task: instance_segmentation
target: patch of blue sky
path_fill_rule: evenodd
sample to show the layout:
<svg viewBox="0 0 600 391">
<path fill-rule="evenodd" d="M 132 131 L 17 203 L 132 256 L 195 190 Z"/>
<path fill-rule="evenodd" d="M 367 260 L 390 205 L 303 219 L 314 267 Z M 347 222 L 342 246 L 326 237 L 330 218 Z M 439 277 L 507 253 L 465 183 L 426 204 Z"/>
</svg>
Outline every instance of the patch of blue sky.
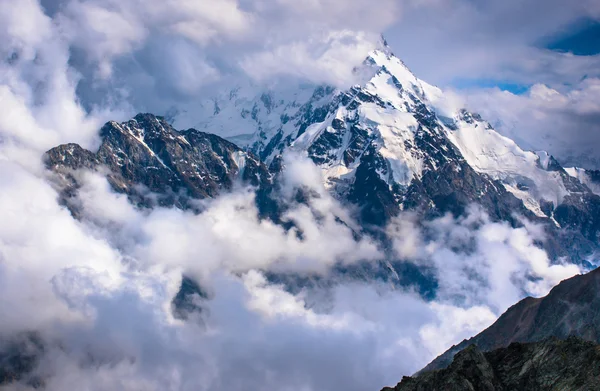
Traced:
<svg viewBox="0 0 600 391">
<path fill-rule="evenodd" d="M 497 88 L 501 90 L 510 92 L 517 95 L 522 94 L 528 91 L 531 86 L 526 84 L 522 84 L 504 80 L 484 79 L 455 79 L 451 84 L 454 88 L 461 89 L 478 89 Z"/>
<path fill-rule="evenodd" d="M 600 55 L 600 21 L 595 21 L 587 19 L 578 22 L 570 27 L 559 35 L 553 37 L 545 42 L 544 47 L 551 50 L 561 52 L 568 52 L 582 56 Z"/>
</svg>

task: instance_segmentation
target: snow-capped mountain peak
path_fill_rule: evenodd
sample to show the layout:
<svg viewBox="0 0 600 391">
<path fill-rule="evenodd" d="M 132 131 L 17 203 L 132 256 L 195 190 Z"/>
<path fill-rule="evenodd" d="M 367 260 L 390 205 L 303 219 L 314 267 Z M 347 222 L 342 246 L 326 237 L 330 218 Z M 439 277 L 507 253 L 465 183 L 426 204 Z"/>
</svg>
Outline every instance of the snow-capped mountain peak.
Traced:
<svg viewBox="0 0 600 391">
<path fill-rule="evenodd" d="M 116 129 L 134 140 L 151 159 L 159 155 L 157 146 L 148 144 L 151 131 L 169 130 L 161 139 L 191 131 L 176 132 L 172 129 L 193 128 L 225 138 L 258 158 L 271 173 L 262 175 L 275 177 L 282 168 L 281 156 L 290 151 L 303 153 L 321 169 L 324 185 L 343 203 L 354 204 L 360 212 L 359 220 L 366 226 L 383 226 L 403 210 L 418 211 L 425 219 L 449 212 L 459 216 L 473 204 L 479 204 L 493 220 L 502 220 L 518 226 L 523 217 L 546 225 L 555 257 L 575 253 L 580 260 L 595 249 L 600 229 L 600 197 L 591 190 L 597 189 L 589 173 L 576 170 L 565 170 L 548 153 L 525 151 L 512 140 L 495 131 L 492 126 L 477 114 L 460 107 L 444 91 L 419 79 L 383 42 L 355 70 L 361 82 L 347 89 L 311 84 L 279 84 L 263 90 L 250 82 L 219 93 L 191 106 L 180 108 L 169 123 L 156 121 L 140 127 L 135 120 L 122 124 L 110 123 L 107 129 Z M 255 157 L 245 157 L 238 151 L 231 155 L 231 164 L 240 169 Z M 167 160 L 173 157 L 168 155 L 157 166 L 168 168 Z M 116 144 L 109 136 L 105 144 Z M 253 165 L 260 167 L 258 159 Z"/>
<path fill-rule="evenodd" d="M 566 171 L 547 153 L 525 151 L 512 140 L 503 136 L 481 117 L 457 105 L 444 91 L 421 80 L 398 58 L 383 41 L 355 70 L 359 83 L 345 90 L 323 85 L 280 86 L 258 93 L 249 88 L 240 88 L 209 101 L 200 108 L 208 113 L 205 120 L 197 125 L 203 130 L 216 133 L 254 152 L 269 165 L 289 149 L 306 153 L 322 171 L 324 183 L 338 198 L 360 205 L 368 221 L 381 223 L 401 210 L 414 208 L 442 213 L 449 210 L 456 212 L 469 203 L 489 204 L 487 210 L 498 219 L 512 220 L 515 213 L 547 222 L 555 227 L 571 224 L 572 212 L 565 212 L 577 203 L 577 217 L 589 213 L 589 203 L 599 202 L 590 188 L 592 182 L 583 180 L 576 172 Z M 586 240 L 594 240 L 600 222 L 591 222 L 592 229 L 585 232 Z M 574 201 L 582 196 L 588 200 L 582 203 Z"/>
</svg>

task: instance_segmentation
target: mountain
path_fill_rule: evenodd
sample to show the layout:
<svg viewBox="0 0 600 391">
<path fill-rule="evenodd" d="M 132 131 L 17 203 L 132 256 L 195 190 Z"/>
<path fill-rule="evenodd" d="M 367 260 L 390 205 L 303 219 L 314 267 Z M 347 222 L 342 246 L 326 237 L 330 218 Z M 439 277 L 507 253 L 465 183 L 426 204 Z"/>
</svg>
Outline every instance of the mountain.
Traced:
<svg viewBox="0 0 600 391">
<path fill-rule="evenodd" d="M 463 108 L 453 107 L 443 91 L 419 79 L 382 43 L 356 70 L 362 82 L 348 89 L 306 84 L 257 92 L 248 86 L 220 92 L 195 108 L 172 113 L 166 118 L 143 113 L 124 123 L 108 122 L 100 131 L 102 142 L 98 151 L 87 151 L 74 144 L 61 145 L 46 152 L 46 165 L 55 175 L 54 181 L 61 192 L 61 200 L 77 216 L 78 206 L 73 197 L 80 185 L 78 169 L 92 169 L 104 173 L 115 191 L 127 194 L 130 200 L 139 207 L 170 206 L 201 212 L 201 204 L 195 200 L 215 197 L 238 186 L 250 185 L 256 189 L 256 201 L 261 217 L 280 223 L 279 217 L 285 208 L 277 194 L 279 175 L 286 168 L 283 155 L 290 152 L 306 154 L 322 171 L 324 184 L 333 196 L 356 212 L 357 234 L 375 236 L 384 248 L 390 244 L 381 228 L 402 211 L 414 211 L 423 221 L 449 213 L 460 217 L 471 204 L 479 204 L 493 221 L 504 221 L 515 227 L 523 226 L 523 218 L 543 226 L 546 234 L 542 245 L 554 261 L 569 260 L 592 268 L 600 234 L 600 201 L 593 172 L 564 168 L 548 153 L 524 151 L 511 140 L 500 135 L 480 116 Z M 409 284 L 418 279 L 420 292 L 430 292 L 436 283 L 401 260 L 389 259 L 374 271 L 355 270 L 355 275 L 397 275 Z M 186 130 L 175 130 L 185 123 L 192 124 L 197 116 L 202 119 Z M 294 202 L 307 198 L 300 194 Z"/>
<path fill-rule="evenodd" d="M 522 227 L 524 218 L 543 227 L 546 239 L 540 243 L 555 262 L 569 261 L 593 267 L 600 240 L 600 173 L 577 168 L 565 168 L 548 153 L 526 151 L 499 133 L 479 115 L 457 106 L 443 91 L 419 79 L 383 43 L 355 70 L 363 81 L 349 88 L 307 84 L 257 91 L 251 84 L 220 92 L 197 107 L 179 110 L 164 117 L 140 113 L 127 122 L 109 122 L 100 129 L 101 143 L 97 151 L 87 150 L 74 143 L 57 146 L 46 153 L 44 161 L 63 204 L 78 218 L 83 218 L 76 196 L 82 184 L 82 172 L 90 169 L 105 176 L 115 191 L 126 195 L 137 208 L 174 207 L 201 214 L 202 201 L 248 185 L 256 192 L 256 203 L 261 218 L 284 224 L 279 218 L 287 206 L 278 194 L 280 174 L 286 170 L 284 155 L 291 152 L 304 154 L 322 171 L 324 187 L 354 214 L 353 234 L 373 236 L 385 251 L 390 243 L 383 228 L 402 211 L 411 211 L 423 221 L 446 215 L 462 216 L 471 204 L 479 204 L 493 221 L 504 221 L 514 227 Z M 525 363 L 543 359 L 552 364 L 547 376 L 562 377 L 573 390 L 580 386 L 575 364 L 588 375 L 598 349 L 595 344 L 569 339 L 565 342 L 544 338 L 575 335 L 598 344 L 600 331 L 598 284 L 598 271 L 563 282 L 542 299 L 527 298 L 511 308 L 490 328 L 439 357 L 417 378 L 404 380 L 396 390 L 447 389 L 480 380 L 489 390 L 514 389 L 515 382 L 531 389 L 554 389 L 540 378 L 535 365 L 522 372 L 515 371 Z M 334 266 L 332 274 L 355 278 L 392 280 L 401 285 L 418 285 L 418 292 L 427 299 L 435 295 L 436 281 L 415 265 L 391 257 L 364 265 Z M 191 312 L 199 312 L 210 295 L 195 281 L 186 276 L 171 303 L 174 316 L 187 320 Z M 313 283 L 312 276 L 266 274 L 269 279 L 292 287 Z M 306 202 L 307 196 L 299 193 L 294 202 Z M 452 362 L 448 369 L 429 373 L 431 369 L 445 368 Z M 569 365 L 558 367 L 565 359 Z"/>
<path fill-rule="evenodd" d="M 495 131 L 492 126 L 478 115 L 459 107 L 452 107 L 452 101 L 439 89 L 415 77 L 383 42 L 356 71 L 364 81 L 346 90 L 325 86 L 302 85 L 256 92 L 249 86 L 239 87 L 206 100 L 199 108 L 201 120 L 194 122 L 186 112 L 172 117 L 175 125 L 185 123 L 222 136 L 255 153 L 274 171 L 279 170 L 279 156 L 290 150 L 303 152 L 322 170 L 325 184 L 337 198 L 360 207 L 360 219 L 364 226 L 382 226 L 402 210 L 417 210 L 427 219 L 449 212 L 459 216 L 471 202 L 481 204 L 493 220 L 507 221 L 516 227 L 520 225 L 517 215 L 545 225 L 548 238 L 545 247 L 553 259 L 567 256 L 584 263 L 597 248 L 600 231 L 600 188 L 592 181 L 593 173 L 574 169 L 565 169 L 548 153 L 524 151 L 514 142 Z"/>
<path fill-rule="evenodd" d="M 471 345 L 476 345 L 481 351 L 489 351 L 507 346 L 515 342 L 536 342 L 550 337 L 565 338 L 569 336 L 576 336 L 600 344 L 600 269 L 596 269 L 586 274 L 576 276 L 562 282 L 551 290 L 547 296 L 540 298 L 528 297 L 508 309 L 494 324 L 471 339 L 465 340 L 445 352 L 424 368 L 421 372 L 425 372 L 444 368 L 450 364 L 455 354 Z"/>
<path fill-rule="evenodd" d="M 162 118 L 149 114 L 139 114 L 125 123 L 110 122 L 103 126 L 100 132 L 102 142 L 97 152 L 88 151 L 75 144 L 62 145 L 49 150 L 45 157 L 46 166 L 58 175 L 54 178 L 61 190 L 61 199 L 76 212 L 76 205 L 69 202 L 80 185 L 76 174 L 79 169 L 107 170 L 106 177 L 115 191 L 126 194 L 133 203 L 141 207 L 164 206 L 174 206 L 184 209 L 198 209 L 198 204 L 192 201 L 198 199 L 213 198 L 224 192 L 232 190 L 237 183 L 257 187 L 259 195 L 267 195 L 272 185 L 272 177 L 267 168 L 258 158 L 216 135 L 200 132 L 193 129 L 177 131 Z M 260 203 L 261 210 L 267 211 L 268 203 Z"/>
<path fill-rule="evenodd" d="M 484 352 L 474 345 L 469 346 L 457 354 L 448 368 L 436 371 L 424 373 L 415 377 L 406 377 L 394 388 L 385 387 L 382 391 L 513 391 L 521 390 L 552 391 L 590 391 L 600 389 L 600 345 L 573 337 L 563 340 L 552 338 L 534 343 L 514 343 L 505 348 Z"/>
</svg>

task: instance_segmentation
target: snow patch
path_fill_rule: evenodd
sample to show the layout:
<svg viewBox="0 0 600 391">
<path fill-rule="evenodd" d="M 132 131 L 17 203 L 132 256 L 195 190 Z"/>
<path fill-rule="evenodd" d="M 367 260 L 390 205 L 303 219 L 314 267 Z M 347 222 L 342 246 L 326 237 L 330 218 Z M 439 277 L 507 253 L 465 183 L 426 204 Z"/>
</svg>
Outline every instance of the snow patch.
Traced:
<svg viewBox="0 0 600 391">
<path fill-rule="evenodd" d="M 373 104 L 364 104 L 359 110 L 359 115 L 362 121 L 378 133 L 381 144 L 379 151 L 382 156 L 389 162 L 392 174 L 393 181 L 404 186 L 408 186 L 414 177 L 421 177 L 423 170 L 423 163 L 422 159 L 414 155 L 410 146 L 414 145 L 414 140 L 415 132 L 418 127 L 418 122 L 412 114 L 406 112 L 402 112 L 391 108 L 382 108 Z M 389 178 L 381 175 L 382 179 L 389 183 Z"/>
<path fill-rule="evenodd" d="M 380 50 L 376 50 L 371 53 L 370 57 L 379 67 L 384 67 L 394 76 L 398 79 L 403 88 L 411 92 L 420 97 L 424 95 L 424 93 L 419 80 L 406 66 L 400 59 L 387 52 Z"/>
<path fill-rule="evenodd" d="M 241 176 L 246 166 L 246 154 L 240 151 L 235 151 L 237 152 L 232 153 L 232 158 L 238 168 L 238 172 Z"/>
<path fill-rule="evenodd" d="M 574 167 L 565 168 L 565 170 L 570 176 L 575 178 L 579 180 L 583 184 L 587 186 L 594 194 L 600 195 L 600 184 L 595 183 L 591 180 L 590 176 L 586 170 L 582 168 Z"/>
<path fill-rule="evenodd" d="M 508 184 L 504 184 L 505 189 L 511 193 L 517 198 L 523 202 L 524 206 L 536 215 L 544 218 L 548 217 L 541 209 L 539 202 L 534 198 L 533 198 L 529 192 L 520 189 L 515 186 L 512 186 Z"/>
<path fill-rule="evenodd" d="M 481 121 L 470 124 L 456 119 L 458 130 L 447 129 L 447 134 L 452 143 L 457 147 L 470 166 L 480 173 L 484 173 L 513 187 L 520 184 L 529 187 L 528 192 L 532 198 L 538 201 L 542 199 L 553 201 L 556 205 L 560 204 L 567 193 L 561 178 L 557 173 L 546 171 L 539 166 L 540 156 L 535 153 L 522 150 L 514 141 L 499 134 Z"/>
</svg>

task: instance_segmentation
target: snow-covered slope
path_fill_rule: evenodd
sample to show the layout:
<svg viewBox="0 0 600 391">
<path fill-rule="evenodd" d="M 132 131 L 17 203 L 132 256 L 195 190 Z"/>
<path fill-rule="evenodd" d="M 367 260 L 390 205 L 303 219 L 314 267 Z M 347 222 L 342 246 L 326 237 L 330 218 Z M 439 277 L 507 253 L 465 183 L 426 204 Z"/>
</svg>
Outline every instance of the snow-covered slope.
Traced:
<svg viewBox="0 0 600 391">
<path fill-rule="evenodd" d="M 455 119 L 456 128 L 448 131 L 448 137 L 453 142 L 470 165 L 476 170 L 502 182 L 506 189 L 524 202 L 525 206 L 537 215 L 542 217 L 546 216 L 539 205 L 542 200 L 549 201 L 556 205 L 560 204 L 568 193 L 559 172 L 548 170 L 550 156 L 543 151 L 536 153 L 522 150 L 514 141 L 497 133 L 490 125 L 479 117 L 463 111 Z"/>
<path fill-rule="evenodd" d="M 588 170 L 582 168 L 576 167 L 571 167 L 569 168 L 565 168 L 565 170 L 568 174 L 587 186 L 596 194 L 600 195 L 600 171 Z"/>
<path fill-rule="evenodd" d="M 248 148 L 260 154 L 265 161 L 270 161 L 272 157 L 269 142 L 276 140 L 291 140 L 296 134 L 301 125 L 300 121 L 310 113 L 312 107 L 320 107 L 329 102 L 334 89 L 331 87 L 292 83 L 286 84 L 280 83 L 274 88 L 264 90 L 259 87 L 248 82 L 229 90 L 221 91 L 214 96 L 206 99 L 199 103 L 194 103 L 180 108 L 170 116 L 174 127 L 180 129 L 193 128 L 203 131 L 214 133 L 242 147 Z"/>
</svg>

